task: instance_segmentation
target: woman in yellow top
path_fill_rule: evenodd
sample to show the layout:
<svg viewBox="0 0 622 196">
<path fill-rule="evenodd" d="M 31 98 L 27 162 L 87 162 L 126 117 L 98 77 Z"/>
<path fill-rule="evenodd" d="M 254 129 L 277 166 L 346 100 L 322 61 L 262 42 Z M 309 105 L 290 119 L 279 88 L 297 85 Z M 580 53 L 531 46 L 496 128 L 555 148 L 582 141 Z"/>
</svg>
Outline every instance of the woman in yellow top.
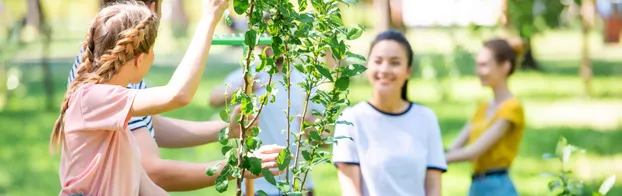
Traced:
<svg viewBox="0 0 622 196">
<path fill-rule="evenodd" d="M 447 163 L 456 162 L 471 161 L 473 173 L 469 196 L 481 196 L 485 195 L 506 196 L 518 195 L 517 191 L 508 174 L 508 170 L 517 154 L 524 130 L 524 119 L 523 108 L 519 100 L 513 96 L 508 87 L 508 78 L 513 72 L 516 66 L 517 53 L 507 41 L 500 39 L 493 39 L 484 43 L 484 47 L 478 53 L 476 59 L 476 72 L 483 86 L 490 87 L 494 95 L 494 99 L 480 105 L 471 119 L 463 128 L 453 145 L 446 154 Z"/>
</svg>

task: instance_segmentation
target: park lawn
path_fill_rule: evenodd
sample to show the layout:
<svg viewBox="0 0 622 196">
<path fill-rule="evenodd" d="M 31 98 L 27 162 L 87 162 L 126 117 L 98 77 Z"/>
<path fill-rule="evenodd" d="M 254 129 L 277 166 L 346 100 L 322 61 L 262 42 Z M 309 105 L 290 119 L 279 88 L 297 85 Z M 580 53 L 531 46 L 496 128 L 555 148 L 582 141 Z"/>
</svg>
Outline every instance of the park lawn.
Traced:
<svg viewBox="0 0 622 196">
<path fill-rule="evenodd" d="M 621 80 L 617 78 L 622 72 L 611 73 L 613 65 L 605 63 L 595 65 L 594 89 L 596 98 L 588 99 L 581 98 L 582 92 L 581 80 L 572 71 L 563 69 L 566 64 L 555 61 L 545 63 L 549 69 L 557 70 L 556 74 L 520 73 L 513 77 L 511 85 L 517 95 L 522 99 L 526 109 L 528 124 L 520 153 L 512 169 L 512 175 L 519 190 L 524 195 L 546 195 L 548 178 L 541 177 L 539 173 L 552 171 L 560 167 L 555 161 L 540 159 L 543 153 L 553 152 L 558 138 L 563 135 L 568 138 L 569 142 L 587 150 L 586 154 L 573 158 L 572 166 L 578 178 L 585 181 L 589 188 L 597 188 L 601 181 L 612 174 L 622 175 L 622 170 L 615 167 L 622 164 L 622 146 L 617 144 L 618 138 L 622 138 L 621 114 L 622 104 L 618 101 L 622 91 L 618 86 Z M 5 111 L 0 112 L 0 123 L 4 128 L 0 142 L 0 191 L 0 195 L 44 195 L 55 194 L 59 191 L 58 174 L 58 156 L 50 156 L 48 152 L 48 139 L 53 124 L 57 117 L 57 111 L 42 111 L 44 100 L 39 67 L 32 64 L 21 65 L 24 85 L 15 90 Z M 419 75 L 415 74 L 410 86 L 410 96 L 412 100 L 432 108 L 439 118 L 445 145 L 449 146 L 459 130 L 472 113 L 477 103 L 489 97 L 488 92 L 480 88 L 478 82 L 474 77 L 467 75 L 458 80 L 452 88 L 452 100 L 440 101 L 432 81 L 419 80 Z M 212 87 L 223 80 L 225 75 L 236 66 L 226 64 L 208 68 L 200 90 L 191 104 L 184 108 L 164 114 L 166 116 L 192 120 L 216 120 L 218 108 L 208 107 L 208 96 Z M 466 195 L 470 181 L 470 167 L 468 163 L 451 164 L 447 172 L 443 176 L 443 195 Z M 222 157 L 218 144 L 209 144 L 195 148 L 161 150 L 163 158 L 200 162 L 216 160 Z M 334 166 L 327 164 L 315 168 L 313 174 L 317 195 L 324 196 L 341 195 Z M 149 85 L 164 85 L 172 73 L 173 68 L 166 66 L 155 66 L 146 78 Z M 56 102 L 60 103 L 62 90 L 64 90 L 69 66 L 62 63 L 53 67 L 57 92 Z M 360 78 L 353 83 L 350 97 L 353 103 L 366 100 L 369 96 L 370 90 L 366 82 Z M 172 193 L 177 196 L 188 195 L 219 195 L 213 187 L 202 190 L 183 193 Z M 610 195 L 622 195 L 622 183 L 617 182 Z M 233 195 L 234 183 L 230 182 L 229 190 L 225 195 Z M 220 62 L 210 62 L 211 65 L 224 64 Z"/>
</svg>

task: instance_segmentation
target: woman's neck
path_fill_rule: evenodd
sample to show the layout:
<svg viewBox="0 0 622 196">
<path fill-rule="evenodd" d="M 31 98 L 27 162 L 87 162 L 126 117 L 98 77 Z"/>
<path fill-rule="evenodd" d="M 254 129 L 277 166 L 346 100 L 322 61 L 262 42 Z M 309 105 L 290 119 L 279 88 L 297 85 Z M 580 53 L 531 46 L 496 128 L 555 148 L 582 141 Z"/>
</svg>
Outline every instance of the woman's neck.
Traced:
<svg viewBox="0 0 622 196">
<path fill-rule="evenodd" d="M 507 82 L 504 82 L 492 88 L 494 97 L 494 102 L 497 103 L 501 103 L 508 99 L 512 97 L 512 95 L 507 85 Z"/>
<path fill-rule="evenodd" d="M 382 94 L 378 93 L 374 93 L 374 96 L 370 100 L 369 102 L 370 104 L 383 112 L 392 113 L 399 113 L 404 112 L 404 110 L 408 107 L 408 103 L 407 101 L 402 99 L 400 95 L 400 94 L 393 93 L 390 95 Z"/>
</svg>

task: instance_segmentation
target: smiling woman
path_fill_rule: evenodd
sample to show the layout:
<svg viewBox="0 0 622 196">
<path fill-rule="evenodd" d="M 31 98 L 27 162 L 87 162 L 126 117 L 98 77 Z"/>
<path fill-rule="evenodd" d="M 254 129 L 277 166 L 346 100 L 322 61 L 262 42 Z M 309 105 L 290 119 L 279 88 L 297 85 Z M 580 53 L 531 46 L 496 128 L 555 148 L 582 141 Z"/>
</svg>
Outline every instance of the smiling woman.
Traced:
<svg viewBox="0 0 622 196">
<path fill-rule="evenodd" d="M 350 137 L 354 140 L 342 140 L 333 147 L 333 161 L 336 165 L 343 195 L 441 195 L 441 173 L 445 171 L 447 167 L 444 155 L 439 125 L 435 113 L 427 107 L 410 102 L 406 97 L 407 83 L 412 67 L 413 52 L 407 39 L 397 31 L 390 30 L 379 34 L 372 43 L 366 73 L 372 86 L 373 95 L 368 102 L 362 102 L 344 110 L 339 120 L 352 123 L 352 125 L 338 124 L 335 128 L 335 136 Z"/>
</svg>

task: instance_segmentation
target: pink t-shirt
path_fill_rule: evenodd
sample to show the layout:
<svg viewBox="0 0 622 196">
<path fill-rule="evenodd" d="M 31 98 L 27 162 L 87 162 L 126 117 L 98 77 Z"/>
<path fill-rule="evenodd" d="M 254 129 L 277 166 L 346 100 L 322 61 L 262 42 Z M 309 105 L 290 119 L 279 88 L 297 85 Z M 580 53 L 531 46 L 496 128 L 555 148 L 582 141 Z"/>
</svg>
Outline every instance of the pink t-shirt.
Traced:
<svg viewBox="0 0 622 196">
<path fill-rule="evenodd" d="M 138 195 L 140 180 L 142 169 L 139 150 L 133 136 L 127 128 L 127 123 L 130 117 L 129 112 L 137 91 L 120 86 L 101 84 L 87 84 L 82 86 L 71 95 L 68 108 L 64 118 L 64 127 L 65 139 L 63 143 L 59 174 L 62 188 L 60 195 L 83 194 L 87 196 L 104 195 L 127 196 Z"/>
</svg>

